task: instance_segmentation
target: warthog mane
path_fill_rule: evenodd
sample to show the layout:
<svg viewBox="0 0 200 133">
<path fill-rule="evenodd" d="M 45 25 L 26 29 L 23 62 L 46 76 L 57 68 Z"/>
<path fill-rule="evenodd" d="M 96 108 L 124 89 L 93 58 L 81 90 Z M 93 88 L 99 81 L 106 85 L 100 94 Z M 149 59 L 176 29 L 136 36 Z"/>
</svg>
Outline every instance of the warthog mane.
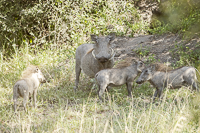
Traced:
<svg viewBox="0 0 200 133">
<path fill-rule="evenodd" d="M 134 61 L 138 61 L 141 59 L 134 57 L 126 57 L 128 58 L 124 58 L 126 59 L 118 63 L 115 67 L 116 68 L 121 68 L 131 66 L 129 65 L 133 64 Z"/>
<path fill-rule="evenodd" d="M 173 68 L 162 63 L 155 63 L 153 64 L 152 64 L 148 67 L 155 67 L 155 71 L 168 72 L 173 71 Z"/>
<path fill-rule="evenodd" d="M 27 67 L 22 73 L 22 79 L 30 77 L 32 74 L 33 73 L 38 69 L 38 67 L 33 65 L 31 65 Z"/>
</svg>

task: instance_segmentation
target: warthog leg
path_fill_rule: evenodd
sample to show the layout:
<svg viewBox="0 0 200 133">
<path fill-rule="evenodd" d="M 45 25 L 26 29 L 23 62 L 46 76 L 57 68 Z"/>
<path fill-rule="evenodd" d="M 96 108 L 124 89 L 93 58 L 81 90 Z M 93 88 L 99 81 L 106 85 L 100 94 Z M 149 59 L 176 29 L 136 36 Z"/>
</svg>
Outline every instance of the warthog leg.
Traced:
<svg viewBox="0 0 200 133">
<path fill-rule="evenodd" d="M 74 90 L 75 92 L 78 87 L 79 82 L 79 78 L 81 71 L 80 65 L 79 67 L 76 63 L 75 70 L 76 74 L 75 85 Z"/>
<path fill-rule="evenodd" d="M 16 112 L 17 104 L 17 98 L 19 97 L 14 97 L 13 102 L 14 100 L 14 112 Z"/>
<path fill-rule="evenodd" d="M 153 101 L 154 103 L 156 96 L 157 98 L 158 90 L 158 89 L 156 89 L 156 90 L 153 97 Z"/>
<path fill-rule="evenodd" d="M 31 107 L 32 105 L 32 97 L 30 95 L 29 99 Z"/>
<path fill-rule="evenodd" d="M 161 89 L 158 89 L 158 98 L 160 98 L 161 97 L 163 88 L 159 88 Z"/>
<path fill-rule="evenodd" d="M 192 85 L 192 89 L 197 91 L 198 93 L 199 91 L 199 89 L 196 82 L 193 82 Z"/>
<path fill-rule="evenodd" d="M 24 97 L 23 101 L 23 105 L 25 112 L 27 112 L 26 105 L 26 104 L 28 100 L 29 94 L 25 94 Z"/>
<path fill-rule="evenodd" d="M 99 86 L 99 98 L 102 102 L 102 96 L 105 91 L 105 90 L 107 86 L 106 84 L 97 85 Z"/>
<path fill-rule="evenodd" d="M 34 106 L 36 109 L 36 101 L 37 89 L 33 91 L 33 96 Z"/>
<path fill-rule="evenodd" d="M 196 82 L 194 82 L 193 85 L 192 85 L 194 89 L 198 92 L 199 92 L 199 89 Z"/>
<path fill-rule="evenodd" d="M 162 95 L 163 88 L 159 88 L 158 90 L 157 87 L 153 97 L 153 102 L 154 102 L 156 97 L 158 97 L 160 99 Z"/>
<path fill-rule="evenodd" d="M 130 82 L 126 83 L 128 94 L 129 97 L 133 96 L 132 95 L 132 88 L 133 82 Z"/>
<path fill-rule="evenodd" d="M 188 83 L 189 84 L 192 86 L 192 90 L 197 90 L 195 91 L 199 92 L 199 89 L 196 82 L 193 80 L 189 80 Z"/>
<path fill-rule="evenodd" d="M 14 112 L 16 112 L 17 106 L 18 101 L 17 100 L 19 96 L 19 94 L 15 92 L 13 96 L 14 108 Z M 14 91 L 15 91 L 15 90 L 14 89 Z"/>
</svg>

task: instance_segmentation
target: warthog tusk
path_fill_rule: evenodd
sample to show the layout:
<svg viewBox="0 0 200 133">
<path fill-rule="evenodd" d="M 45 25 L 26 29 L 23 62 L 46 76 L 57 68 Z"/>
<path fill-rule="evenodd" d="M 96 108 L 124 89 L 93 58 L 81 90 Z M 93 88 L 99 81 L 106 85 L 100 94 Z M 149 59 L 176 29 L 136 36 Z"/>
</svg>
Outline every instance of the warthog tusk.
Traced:
<svg viewBox="0 0 200 133">
<path fill-rule="evenodd" d="M 112 60 L 114 58 L 115 54 L 114 50 L 111 48 L 112 52 L 111 57 L 109 60 Z"/>
<path fill-rule="evenodd" d="M 111 54 L 111 58 L 108 60 L 112 60 L 114 58 L 115 54 L 114 50 L 111 48 L 111 52 L 112 50 Z M 97 61 L 95 54 L 94 55 L 94 50 L 92 50 L 92 54 L 93 56 Z"/>
<path fill-rule="evenodd" d="M 95 54 L 94 55 L 94 50 L 92 50 L 92 54 L 95 59 L 97 60 Z"/>
</svg>

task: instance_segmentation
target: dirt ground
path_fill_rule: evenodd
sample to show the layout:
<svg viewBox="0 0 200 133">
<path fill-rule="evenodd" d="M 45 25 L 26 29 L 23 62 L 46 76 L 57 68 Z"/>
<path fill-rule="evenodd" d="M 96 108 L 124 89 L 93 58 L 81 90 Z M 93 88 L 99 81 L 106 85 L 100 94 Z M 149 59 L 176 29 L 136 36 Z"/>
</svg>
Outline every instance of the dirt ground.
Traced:
<svg viewBox="0 0 200 133">
<path fill-rule="evenodd" d="M 163 35 L 150 35 L 140 36 L 132 38 L 123 37 L 119 37 L 114 40 L 112 44 L 115 51 L 116 52 L 115 57 L 116 60 L 121 60 L 129 56 L 138 57 L 142 58 L 145 61 L 157 61 L 163 63 L 167 63 L 170 65 L 176 64 L 176 62 L 181 59 L 177 53 L 178 49 L 179 51 L 181 46 L 181 48 L 189 47 L 188 48 L 193 50 L 196 45 L 199 45 L 200 39 L 200 38 L 195 38 L 188 41 L 181 39 L 183 38 L 178 35 L 172 34 L 167 34 Z"/>
<path fill-rule="evenodd" d="M 124 37 L 120 37 L 116 38 L 113 42 L 113 47 L 116 51 L 115 60 L 121 60 L 127 57 L 128 56 L 139 57 L 143 59 L 145 61 L 151 61 L 149 62 L 155 61 L 153 62 L 158 61 L 162 63 L 166 63 L 171 66 L 176 65 L 177 61 L 179 61 L 180 57 L 177 53 L 179 52 L 176 52 L 182 48 L 187 52 L 186 47 L 189 49 L 195 49 L 195 45 L 199 45 L 200 39 L 200 38 L 197 37 L 193 39 L 189 40 L 184 40 L 180 35 L 172 34 L 165 34 L 163 35 L 142 35 L 144 36 L 136 35 L 132 38 Z M 138 12 L 140 15 L 140 19 L 144 21 L 150 25 L 151 21 L 153 15 L 155 15 L 159 13 L 159 5 L 169 0 L 161 0 L 160 3 L 158 1 L 152 0 L 140 0 L 136 2 L 136 6 L 138 7 Z"/>
</svg>

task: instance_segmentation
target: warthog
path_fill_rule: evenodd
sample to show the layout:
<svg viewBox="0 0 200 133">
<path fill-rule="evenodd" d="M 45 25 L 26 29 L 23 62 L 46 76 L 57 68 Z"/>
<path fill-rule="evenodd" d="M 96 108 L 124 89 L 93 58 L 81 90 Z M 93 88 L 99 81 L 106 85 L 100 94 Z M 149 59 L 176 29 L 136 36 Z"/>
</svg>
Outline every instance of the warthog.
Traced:
<svg viewBox="0 0 200 133">
<path fill-rule="evenodd" d="M 117 68 L 106 69 L 99 71 L 95 76 L 95 78 L 97 82 L 99 89 L 99 98 L 102 102 L 102 96 L 107 86 L 120 86 L 124 84 L 126 84 L 128 92 L 128 96 L 131 97 L 132 88 L 133 82 L 138 75 L 144 68 L 145 65 L 144 64 L 140 59 L 134 58 L 128 58 L 124 61 L 119 63 L 116 67 Z"/>
<path fill-rule="evenodd" d="M 22 79 L 18 80 L 15 84 L 13 88 L 13 95 L 14 107 L 14 111 L 16 111 L 17 104 L 17 100 L 19 96 L 23 97 L 24 98 L 23 103 L 24 110 L 27 111 L 26 108 L 26 104 L 28 100 L 29 97 L 31 101 L 31 96 L 33 93 L 34 107 L 36 107 L 36 100 L 37 90 L 40 84 L 41 83 L 45 83 L 46 81 L 46 80 L 39 68 L 36 66 L 32 66 L 32 65 L 28 67 L 27 68 L 22 74 Z"/>
<path fill-rule="evenodd" d="M 75 67 L 76 77 L 74 90 L 78 89 L 79 77 L 82 69 L 84 73 L 91 78 L 94 78 L 95 74 L 99 71 L 103 69 L 110 68 L 112 68 L 114 64 L 114 51 L 111 47 L 110 41 L 114 40 L 115 36 L 114 34 L 110 34 L 110 35 L 103 37 L 99 37 L 95 35 L 91 35 L 91 40 L 95 42 L 95 44 L 83 44 L 78 47 L 76 51 L 76 65 Z"/>
<path fill-rule="evenodd" d="M 196 81 L 197 81 L 196 72 L 194 67 L 188 66 L 181 67 L 173 70 L 169 68 L 163 64 L 155 63 L 157 64 L 153 64 L 143 70 L 141 74 L 137 80 L 136 83 L 140 84 L 146 81 L 149 81 L 156 89 L 155 93 L 154 94 L 153 101 L 154 101 L 156 97 L 160 97 L 164 88 L 168 87 L 171 89 L 179 88 L 184 85 L 189 85 L 193 87 L 191 88 L 198 90 L 196 91 L 200 90 L 198 89 Z"/>
</svg>

